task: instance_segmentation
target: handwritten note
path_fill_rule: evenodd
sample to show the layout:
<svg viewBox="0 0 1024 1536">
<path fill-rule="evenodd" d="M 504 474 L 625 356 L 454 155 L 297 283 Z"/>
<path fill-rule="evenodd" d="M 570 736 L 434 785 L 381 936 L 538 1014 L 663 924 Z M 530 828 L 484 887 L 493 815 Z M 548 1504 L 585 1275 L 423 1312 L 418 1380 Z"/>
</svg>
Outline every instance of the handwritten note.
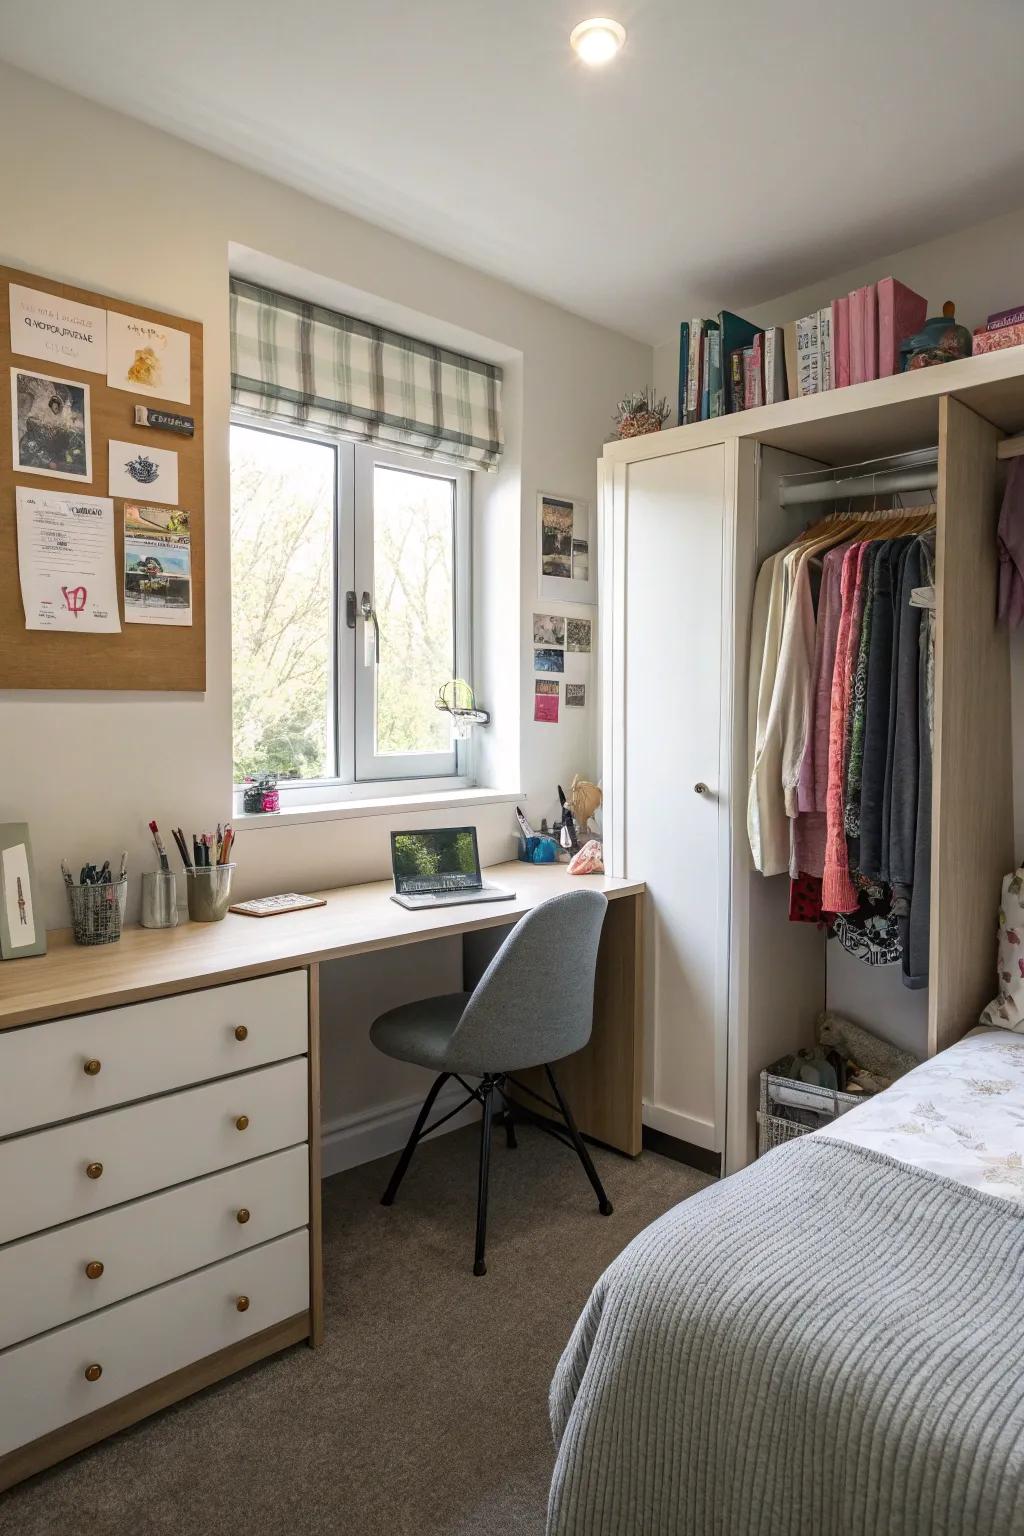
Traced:
<svg viewBox="0 0 1024 1536">
<path fill-rule="evenodd" d="M 52 493 L 17 487 L 17 518 L 19 573 L 27 629 L 89 633 L 121 631 L 118 606 L 114 548 L 113 500 L 109 498 Z"/>
</svg>

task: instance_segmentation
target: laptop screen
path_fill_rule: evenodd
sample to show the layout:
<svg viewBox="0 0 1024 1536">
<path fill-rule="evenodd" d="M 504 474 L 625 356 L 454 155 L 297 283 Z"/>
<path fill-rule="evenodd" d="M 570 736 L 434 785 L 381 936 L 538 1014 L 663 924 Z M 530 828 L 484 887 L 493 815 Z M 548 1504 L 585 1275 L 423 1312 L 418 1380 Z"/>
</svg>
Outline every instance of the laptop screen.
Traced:
<svg viewBox="0 0 1024 1536">
<path fill-rule="evenodd" d="M 482 883 L 475 826 L 411 832 L 391 832 L 393 870 L 396 892 L 408 895 L 481 889 Z"/>
</svg>

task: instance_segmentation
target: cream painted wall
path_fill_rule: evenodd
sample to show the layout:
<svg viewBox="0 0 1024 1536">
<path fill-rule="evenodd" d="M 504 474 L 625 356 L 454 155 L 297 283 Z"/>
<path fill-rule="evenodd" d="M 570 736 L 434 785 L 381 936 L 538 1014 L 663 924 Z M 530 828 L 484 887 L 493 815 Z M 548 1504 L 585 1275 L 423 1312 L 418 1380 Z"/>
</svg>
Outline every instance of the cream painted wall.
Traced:
<svg viewBox="0 0 1024 1536">
<path fill-rule="evenodd" d="M 0 141 L 23 144 L 30 123 L 31 152 L 0 157 L 0 261 L 199 320 L 205 327 L 208 684 L 206 695 L 0 693 L 0 820 L 27 820 L 31 826 L 41 901 L 48 926 L 66 924 L 58 860 L 112 854 L 126 845 L 135 872 L 152 864 L 146 821 L 206 826 L 230 812 L 230 618 L 227 431 L 229 407 L 227 290 L 229 247 L 233 242 L 493 340 L 522 359 L 512 373 L 510 416 L 519 462 L 480 498 L 495 518 L 520 519 L 519 562 L 487 573 L 490 621 L 518 674 L 506 696 L 532 694 L 531 614 L 536 603 L 535 496 L 542 489 L 595 499 L 596 461 L 618 395 L 649 380 L 652 350 L 246 170 L 9 68 L 0 65 Z M 368 879 L 389 873 L 387 816 L 241 830 L 237 846 L 240 894 Z M 505 785 L 525 792 L 537 818 L 555 806 L 554 783 L 576 772 L 597 773 L 596 701 L 557 728 L 524 721 L 518 735 L 520 761 L 501 764 Z M 408 1074 L 391 1074 L 380 1059 L 348 1075 L 334 1046 L 325 1103 L 328 1117 L 352 1115 L 408 1092 Z M 477 809 L 484 860 L 510 855 L 513 848 L 511 807 Z M 437 966 L 410 950 L 400 984 L 390 960 L 389 1002 L 435 989 Z M 434 812 L 407 818 L 424 826 L 454 819 Z M 341 978 L 331 995 L 341 1006 L 346 990 Z M 339 1025 L 363 1030 L 364 1018 Z"/>
</svg>

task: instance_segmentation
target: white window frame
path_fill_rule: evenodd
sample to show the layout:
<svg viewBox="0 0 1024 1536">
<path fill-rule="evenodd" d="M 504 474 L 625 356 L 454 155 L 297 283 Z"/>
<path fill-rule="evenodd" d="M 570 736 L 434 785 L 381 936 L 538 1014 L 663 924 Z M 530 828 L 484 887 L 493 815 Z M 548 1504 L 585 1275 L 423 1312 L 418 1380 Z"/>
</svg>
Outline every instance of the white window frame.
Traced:
<svg viewBox="0 0 1024 1536">
<path fill-rule="evenodd" d="M 359 612 L 364 591 L 374 598 L 372 516 L 373 470 L 378 464 L 450 480 L 454 488 L 454 621 L 456 674 L 472 684 L 472 552 L 471 473 L 413 453 L 400 453 L 238 411 L 231 414 L 231 425 L 289 436 L 327 446 L 335 452 L 334 591 L 332 626 L 335 668 L 332 716 L 328 723 L 336 745 L 337 775 L 297 781 L 279 780 L 282 808 L 425 792 L 463 789 L 472 786 L 472 741 L 454 741 L 450 753 L 376 754 L 373 749 L 376 669 L 372 641 L 373 621 Z M 356 626 L 349 625 L 350 593 L 354 594 Z M 241 812 L 242 786 L 236 785 L 236 812 Z"/>
</svg>

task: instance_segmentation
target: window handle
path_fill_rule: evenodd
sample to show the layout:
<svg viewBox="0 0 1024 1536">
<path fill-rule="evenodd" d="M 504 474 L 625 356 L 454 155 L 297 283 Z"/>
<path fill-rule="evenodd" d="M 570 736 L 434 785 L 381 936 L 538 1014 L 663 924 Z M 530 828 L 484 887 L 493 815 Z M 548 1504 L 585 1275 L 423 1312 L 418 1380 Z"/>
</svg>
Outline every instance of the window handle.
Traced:
<svg viewBox="0 0 1024 1536">
<path fill-rule="evenodd" d="M 363 591 L 360 606 L 360 613 L 365 623 L 369 624 L 372 620 L 374 634 L 374 661 L 378 666 L 380 661 L 380 633 L 378 620 L 369 591 Z"/>
</svg>

